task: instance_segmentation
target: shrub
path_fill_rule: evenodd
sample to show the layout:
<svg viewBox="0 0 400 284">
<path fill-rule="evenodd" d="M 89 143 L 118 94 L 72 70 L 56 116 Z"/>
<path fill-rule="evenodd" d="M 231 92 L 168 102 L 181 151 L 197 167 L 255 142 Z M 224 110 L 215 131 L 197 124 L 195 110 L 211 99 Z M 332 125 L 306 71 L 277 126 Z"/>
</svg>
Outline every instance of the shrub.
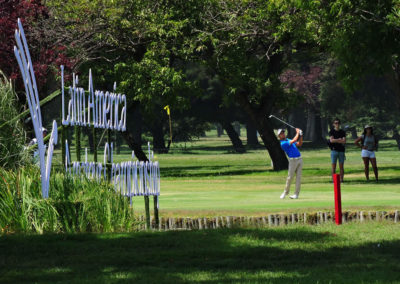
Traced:
<svg viewBox="0 0 400 284">
<path fill-rule="evenodd" d="M 78 232 L 125 232 L 135 230 L 135 217 L 127 199 L 117 194 L 109 184 L 96 182 L 85 179 L 73 178 L 67 176 L 62 173 L 54 173 L 50 181 L 50 199 L 41 199 L 40 173 L 38 168 L 32 166 L 22 168 L 16 171 L 0 169 L 0 230 L 4 233 L 39 233 L 52 232 L 56 233 L 63 232 L 71 233 Z"/>
<path fill-rule="evenodd" d="M 9 122 L 19 114 L 19 111 L 17 105 L 17 98 L 10 81 L 8 81 L 4 74 L 0 70 L 0 145 L 0 167 L 5 167 L 9 169 L 14 169 L 26 163 L 29 158 L 29 153 L 23 149 L 26 141 L 26 134 L 20 120 Z"/>
</svg>

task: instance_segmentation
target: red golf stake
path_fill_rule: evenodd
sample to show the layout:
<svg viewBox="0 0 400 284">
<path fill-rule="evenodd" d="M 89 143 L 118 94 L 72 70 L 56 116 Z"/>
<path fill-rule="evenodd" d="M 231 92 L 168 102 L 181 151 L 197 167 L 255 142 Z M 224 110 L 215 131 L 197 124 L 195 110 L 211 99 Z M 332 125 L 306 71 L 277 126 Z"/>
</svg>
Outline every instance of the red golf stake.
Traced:
<svg viewBox="0 0 400 284">
<path fill-rule="evenodd" d="M 342 217 L 341 200 L 340 181 L 340 175 L 338 174 L 334 174 L 333 177 L 334 185 L 334 189 L 335 207 L 335 223 L 338 225 L 342 224 Z"/>
</svg>

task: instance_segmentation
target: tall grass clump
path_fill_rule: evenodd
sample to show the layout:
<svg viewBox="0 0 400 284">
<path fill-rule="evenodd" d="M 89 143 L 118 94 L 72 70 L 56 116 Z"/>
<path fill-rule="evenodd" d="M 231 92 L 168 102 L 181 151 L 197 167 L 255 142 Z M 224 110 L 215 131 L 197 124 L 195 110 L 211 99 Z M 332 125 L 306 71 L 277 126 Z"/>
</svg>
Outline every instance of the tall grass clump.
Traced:
<svg viewBox="0 0 400 284">
<path fill-rule="evenodd" d="M 127 199 L 117 194 L 109 184 L 105 183 L 99 184 L 93 181 L 68 177 L 62 173 L 54 173 L 50 182 L 50 197 L 46 199 L 41 198 L 40 173 L 38 168 L 32 166 L 18 169 L 14 171 L 0 168 L 0 232 L 5 233 L 45 233 L 50 232 L 54 233 L 99 232 L 127 232 L 135 230 L 136 223 L 133 211 Z"/>
<path fill-rule="evenodd" d="M 15 169 L 26 163 L 29 159 L 29 153 L 23 149 L 26 142 L 26 133 L 20 120 L 12 121 L 19 113 L 17 98 L 11 83 L 0 70 L 0 167 L 4 167 L 10 169 Z"/>
</svg>

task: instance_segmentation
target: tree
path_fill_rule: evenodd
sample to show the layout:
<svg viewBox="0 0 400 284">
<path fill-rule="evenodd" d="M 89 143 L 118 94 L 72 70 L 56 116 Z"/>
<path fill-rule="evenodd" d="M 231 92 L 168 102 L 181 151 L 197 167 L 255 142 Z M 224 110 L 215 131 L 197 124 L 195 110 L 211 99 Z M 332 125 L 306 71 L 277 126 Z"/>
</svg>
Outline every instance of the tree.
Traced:
<svg viewBox="0 0 400 284">
<path fill-rule="evenodd" d="M 201 51 L 203 58 L 209 65 L 218 74 L 229 91 L 226 95 L 225 101 L 236 101 L 246 113 L 259 132 L 273 162 L 275 171 L 287 168 L 288 162 L 274 134 L 273 129 L 268 117 L 271 112 L 288 106 L 288 98 L 283 91 L 279 77 L 286 65 L 293 51 L 303 45 L 307 38 L 304 32 L 304 26 L 307 21 L 306 14 L 296 6 L 295 1 L 213 1 L 207 7 L 202 17 L 203 21 L 203 29 L 199 31 L 195 44 L 197 50 Z"/>
<path fill-rule="evenodd" d="M 324 138 L 322 132 L 321 121 L 322 115 L 321 111 L 320 90 L 320 80 L 322 73 L 322 67 L 317 64 L 310 64 L 310 62 L 302 62 L 299 64 L 295 64 L 301 66 L 292 66 L 292 68 L 286 70 L 281 76 L 281 80 L 287 87 L 296 91 L 297 95 L 303 99 L 303 101 L 299 107 L 307 112 L 307 122 L 305 130 L 305 135 L 304 139 L 314 142 L 322 142 Z M 300 125 L 297 122 L 296 125 Z"/>
<path fill-rule="evenodd" d="M 321 48 L 327 50 L 332 51 L 338 62 L 337 70 L 339 79 L 346 90 L 351 92 L 359 88 L 367 75 L 375 74 L 378 75 L 384 74 L 387 78 L 389 82 L 393 82 L 393 87 L 398 94 L 396 101 L 397 106 L 400 106 L 400 73 L 399 62 L 400 38 L 399 1 L 386 0 L 380 1 L 370 1 L 366 0 L 350 1 L 337 0 L 329 2 L 317 1 L 314 3 L 319 3 L 309 9 L 310 13 L 315 22 L 323 31 L 315 34 L 321 44 Z"/>
<path fill-rule="evenodd" d="M 0 69 L 10 78 L 17 81 L 16 88 L 18 92 L 23 90 L 23 86 L 20 73 L 17 62 L 14 55 L 13 46 L 16 45 L 14 37 L 15 30 L 17 26 L 17 19 L 20 18 L 27 38 L 35 72 L 36 79 L 40 93 L 40 98 L 44 97 L 45 93 L 43 89 L 48 81 L 62 63 L 67 69 L 71 67 L 73 60 L 66 55 L 66 48 L 62 43 L 52 42 L 45 36 L 46 27 L 42 25 L 43 21 L 50 18 L 47 8 L 40 1 L 34 0 L 29 1 L 21 0 L 13 0 L 9 1 L 0 1 Z"/>
<path fill-rule="evenodd" d="M 338 79 L 346 92 L 340 101 L 352 106 L 344 115 L 352 119 L 350 126 L 361 125 L 371 118 L 377 125 L 383 120 L 386 125 L 395 124 L 396 120 L 391 118 L 394 109 L 400 110 L 400 70 L 399 66 L 400 34 L 400 2 L 391 0 L 375 1 L 360 0 L 356 1 L 346 1 L 338 0 L 329 2 L 315 1 L 313 6 L 309 6 L 310 16 L 323 32 L 315 33 L 323 50 L 331 51 L 337 62 L 336 68 Z M 378 80 L 384 84 L 377 88 L 373 88 L 372 84 L 376 85 Z M 395 135 L 399 131 L 394 125 L 392 130 Z M 336 88 L 337 83 L 333 83 L 329 89 Z M 381 124 L 380 129 L 387 129 L 387 127 Z M 375 90 L 371 94 L 371 88 Z M 386 105 L 390 101 L 390 106 Z"/>
</svg>

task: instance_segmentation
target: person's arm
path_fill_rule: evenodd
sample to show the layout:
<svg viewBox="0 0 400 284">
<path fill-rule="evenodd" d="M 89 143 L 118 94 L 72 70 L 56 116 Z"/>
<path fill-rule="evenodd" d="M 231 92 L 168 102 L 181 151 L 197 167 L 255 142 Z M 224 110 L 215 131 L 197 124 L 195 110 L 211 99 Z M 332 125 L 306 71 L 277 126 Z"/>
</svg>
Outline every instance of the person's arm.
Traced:
<svg viewBox="0 0 400 284">
<path fill-rule="evenodd" d="M 332 143 L 336 143 L 345 144 L 346 142 L 346 138 L 344 133 L 344 136 L 340 138 L 335 139 L 333 135 L 330 136 L 330 142 Z"/>
<path fill-rule="evenodd" d="M 357 147 L 362 148 L 362 145 L 358 142 L 361 142 L 362 138 L 363 137 L 358 137 L 354 142 L 354 143 Z"/>
<path fill-rule="evenodd" d="M 296 133 L 295 137 L 291 140 L 290 140 L 289 144 L 290 142 L 290 146 L 291 145 L 296 142 L 297 142 L 300 135 L 299 132 L 300 134 L 300 129 L 298 128 L 296 128 Z"/>
<path fill-rule="evenodd" d="M 296 144 L 296 146 L 301 147 L 303 143 L 303 136 L 301 135 L 299 140 Z"/>
<path fill-rule="evenodd" d="M 330 138 L 330 142 L 333 143 L 340 143 L 344 144 L 346 143 L 346 139 L 345 137 L 336 139 L 332 136 Z"/>
</svg>

